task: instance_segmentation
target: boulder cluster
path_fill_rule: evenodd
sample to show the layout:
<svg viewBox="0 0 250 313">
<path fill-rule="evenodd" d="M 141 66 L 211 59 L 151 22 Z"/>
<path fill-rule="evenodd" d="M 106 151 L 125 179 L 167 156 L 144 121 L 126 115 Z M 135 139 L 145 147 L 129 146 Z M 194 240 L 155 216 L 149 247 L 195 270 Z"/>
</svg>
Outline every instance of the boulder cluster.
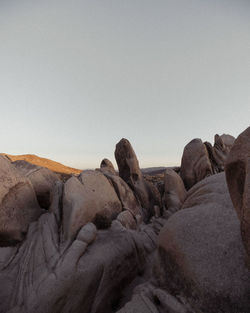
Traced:
<svg viewBox="0 0 250 313">
<path fill-rule="evenodd" d="M 185 185 L 186 189 L 189 189 L 198 182 L 208 176 L 224 171 L 224 167 L 226 159 L 230 150 L 234 143 L 235 138 L 233 136 L 224 134 L 220 137 L 217 133 L 214 138 L 214 147 L 208 142 L 203 143 L 201 139 L 194 139 L 185 146 L 182 158 L 180 171 L 180 175 Z"/>
<path fill-rule="evenodd" d="M 166 168 L 156 175 L 147 172 L 146 176 L 141 169 L 135 152 L 127 138 L 116 144 L 115 155 L 118 171 L 108 159 L 103 159 L 98 169 L 82 171 L 79 175 L 74 173 L 66 179 L 46 168 L 21 160 L 13 161 L 0 154 L 0 313 L 250 313 L 250 126 L 236 140 L 230 135 L 215 135 L 214 145 L 194 138 L 184 149 L 180 168 Z"/>
</svg>

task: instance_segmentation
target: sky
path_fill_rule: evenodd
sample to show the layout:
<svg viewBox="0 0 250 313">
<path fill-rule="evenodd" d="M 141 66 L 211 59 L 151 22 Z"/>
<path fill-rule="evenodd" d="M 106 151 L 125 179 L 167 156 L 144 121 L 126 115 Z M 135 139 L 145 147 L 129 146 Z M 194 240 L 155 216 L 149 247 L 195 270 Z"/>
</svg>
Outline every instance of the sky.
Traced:
<svg viewBox="0 0 250 313">
<path fill-rule="evenodd" d="M 0 0 L 0 152 L 12 154 L 34 154 L 52 159 L 77 168 L 97 168 L 104 157 L 114 162 L 115 144 L 122 138 L 129 138 L 142 167 L 179 165 L 185 144 L 194 138 L 212 142 L 215 134 L 228 133 L 236 137 L 250 125 L 250 0 L 103 0 Z"/>
</svg>

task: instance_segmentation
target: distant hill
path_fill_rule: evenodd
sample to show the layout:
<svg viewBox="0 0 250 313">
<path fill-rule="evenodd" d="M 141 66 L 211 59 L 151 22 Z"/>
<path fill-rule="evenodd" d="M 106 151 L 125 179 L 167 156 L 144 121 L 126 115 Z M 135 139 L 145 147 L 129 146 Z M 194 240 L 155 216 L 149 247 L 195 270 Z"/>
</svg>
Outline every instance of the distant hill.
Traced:
<svg viewBox="0 0 250 313">
<path fill-rule="evenodd" d="M 69 167 L 62 164 L 58 162 L 48 159 L 40 157 L 36 155 L 31 154 L 19 155 L 12 155 L 1 153 L 3 155 L 7 156 L 12 162 L 20 160 L 23 160 L 32 164 L 48 168 L 54 172 L 62 174 L 79 174 L 82 170 Z"/>
</svg>

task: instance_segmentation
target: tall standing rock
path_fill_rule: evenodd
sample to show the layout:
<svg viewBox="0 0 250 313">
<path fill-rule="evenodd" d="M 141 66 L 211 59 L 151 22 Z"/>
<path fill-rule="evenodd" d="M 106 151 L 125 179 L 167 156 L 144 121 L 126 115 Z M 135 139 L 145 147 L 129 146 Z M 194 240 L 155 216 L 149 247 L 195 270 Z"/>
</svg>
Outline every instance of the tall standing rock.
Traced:
<svg viewBox="0 0 250 313">
<path fill-rule="evenodd" d="M 104 159 L 103 159 L 100 165 L 100 167 L 101 171 L 105 172 L 109 172 L 111 174 L 116 175 L 116 172 L 113 165 L 111 161 L 106 158 Z"/>
<path fill-rule="evenodd" d="M 19 173 L 6 157 L 0 155 L 0 246 L 6 246 L 17 243 L 23 239 L 30 223 L 38 218 L 41 213 L 41 210 L 38 204 L 35 193 L 30 181 L 25 177 L 20 175 Z"/>
<path fill-rule="evenodd" d="M 180 175 L 184 182 L 186 188 L 189 189 L 198 182 L 205 178 L 205 177 L 213 174 L 211 163 L 209 157 L 206 147 L 200 139 L 194 139 L 185 146 L 182 158 L 180 171 Z"/>
<path fill-rule="evenodd" d="M 139 166 L 139 163 L 135 153 L 129 141 L 123 138 L 116 146 L 115 155 L 116 160 L 119 170 L 119 174 L 122 179 L 127 183 L 134 192 L 141 204 L 144 211 L 144 217 L 146 221 L 154 214 L 154 206 L 159 204 L 153 192 L 150 188 L 148 184 L 146 184 Z"/>
<path fill-rule="evenodd" d="M 247 251 L 250 260 L 250 126 L 244 132 L 240 134 L 236 140 L 231 150 L 227 160 L 225 168 L 227 181 L 230 194 L 232 201 L 237 213 L 241 223 L 241 231 L 243 242 Z"/>
</svg>

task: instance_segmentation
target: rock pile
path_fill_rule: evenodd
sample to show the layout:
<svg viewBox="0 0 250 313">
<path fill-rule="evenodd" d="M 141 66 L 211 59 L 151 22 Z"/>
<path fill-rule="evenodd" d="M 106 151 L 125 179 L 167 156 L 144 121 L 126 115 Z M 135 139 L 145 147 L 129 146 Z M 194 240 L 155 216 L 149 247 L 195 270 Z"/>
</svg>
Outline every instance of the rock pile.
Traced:
<svg viewBox="0 0 250 313">
<path fill-rule="evenodd" d="M 181 168 L 163 168 L 153 176 L 142 173 L 136 154 L 128 140 L 123 138 L 116 146 L 115 155 L 119 173 L 108 159 L 104 159 L 98 170 L 87 170 L 65 179 L 45 168 L 22 161 L 11 162 L 8 158 L 0 155 L 0 313 L 188 313 L 250 313 L 250 260 L 250 232 L 250 127 L 235 140 L 229 135 L 215 136 L 214 146 L 199 139 L 192 140 L 184 149 Z"/>
</svg>

